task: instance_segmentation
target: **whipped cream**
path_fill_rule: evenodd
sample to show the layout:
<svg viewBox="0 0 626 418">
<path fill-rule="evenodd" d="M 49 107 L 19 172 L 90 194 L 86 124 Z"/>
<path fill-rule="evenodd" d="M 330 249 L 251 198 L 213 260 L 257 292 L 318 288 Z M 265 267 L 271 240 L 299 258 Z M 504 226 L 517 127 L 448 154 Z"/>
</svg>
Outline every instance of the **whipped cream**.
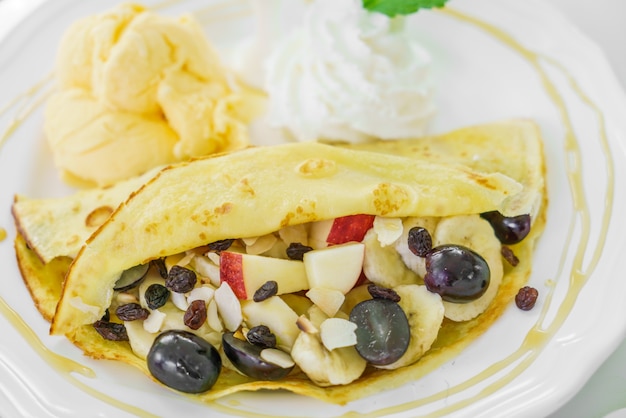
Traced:
<svg viewBox="0 0 626 418">
<path fill-rule="evenodd" d="M 248 0 L 254 17 L 254 31 L 238 45 L 230 50 L 227 60 L 231 67 L 246 84 L 255 88 L 263 90 L 266 76 L 265 61 L 280 42 L 299 24 L 308 4 L 307 0 Z"/>
<path fill-rule="evenodd" d="M 297 141 L 329 140 L 334 141 L 361 142 L 376 139 L 401 139 L 423 135 L 435 111 L 432 98 L 432 84 L 430 78 L 431 58 L 429 52 L 416 41 L 402 17 L 390 18 L 382 14 L 366 11 L 359 0 L 317 0 L 307 8 L 302 25 L 278 46 L 267 61 L 266 89 L 269 97 L 268 123 L 288 131 Z"/>
</svg>

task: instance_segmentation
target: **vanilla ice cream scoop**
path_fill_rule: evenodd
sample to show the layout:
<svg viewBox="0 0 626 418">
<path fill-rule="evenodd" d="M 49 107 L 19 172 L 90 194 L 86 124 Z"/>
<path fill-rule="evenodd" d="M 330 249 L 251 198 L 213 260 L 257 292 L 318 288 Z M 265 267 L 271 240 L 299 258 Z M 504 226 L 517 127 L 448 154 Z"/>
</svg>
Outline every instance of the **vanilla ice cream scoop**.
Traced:
<svg viewBox="0 0 626 418">
<path fill-rule="evenodd" d="M 102 186 L 142 173 L 155 166 L 213 153 L 245 147 L 248 142 L 245 117 L 237 108 L 245 95 L 233 81 L 204 35 L 200 26 L 190 15 L 177 18 L 161 16 L 135 4 L 123 4 L 103 14 L 87 17 L 74 23 L 64 35 L 58 51 L 56 71 L 59 89 L 50 99 L 46 107 L 44 128 L 57 165 L 67 180 L 76 180 Z"/>
<path fill-rule="evenodd" d="M 432 99 L 432 87 L 430 77 L 431 57 L 427 50 L 418 43 L 401 16 L 392 19 L 382 14 L 365 11 L 360 0 L 315 0 L 307 11 L 302 25 L 277 48 L 267 62 L 266 88 L 269 98 L 268 123 L 285 129 L 298 141 L 325 140 L 359 142 L 375 139 L 401 139 L 423 135 L 435 111 Z"/>
</svg>

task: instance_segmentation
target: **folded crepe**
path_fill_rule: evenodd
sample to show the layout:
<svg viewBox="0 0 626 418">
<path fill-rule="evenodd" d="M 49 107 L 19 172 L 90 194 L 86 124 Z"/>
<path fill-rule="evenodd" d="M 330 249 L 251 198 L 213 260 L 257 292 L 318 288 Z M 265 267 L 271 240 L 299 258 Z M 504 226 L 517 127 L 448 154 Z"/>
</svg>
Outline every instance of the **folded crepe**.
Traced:
<svg viewBox="0 0 626 418">
<path fill-rule="evenodd" d="M 298 368 L 283 379 L 275 381 L 256 380 L 224 366 L 213 388 L 197 396 L 206 401 L 240 391 L 266 389 L 282 389 L 336 403 L 344 403 L 421 377 L 458 353 L 493 323 L 530 276 L 532 251 L 545 221 L 544 164 L 539 130 L 531 121 L 507 121 L 457 130 L 446 135 L 399 142 L 379 142 L 350 148 L 310 143 L 291 144 L 243 150 L 165 168 L 152 177 L 102 190 L 84 191 L 70 197 L 52 200 L 17 197 L 13 209 L 19 234 L 14 245 L 22 274 L 43 317 L 52 319 L 51 333 L 65 335 L 91 357 L 121 360 L 150 374 L 145 359 L 127 342 L 104 340 L 91 325 L 102 317 L 114 298 L 114 287 L 122 272 L 137 265 L 200 248 L 212 242 L 235 238 L 263 237 L 290 227 L 361 214 L 374 215 L 383 219 L 450 218 L 498 211 L 507 216 L 532 213 L 533 227 L 528 237 L 511 247 L 520 262 L 514 267 L 502 262 L 502 279 L 481 314 L 464 322 L 440 318 L 434 338 L 416 362 L 389 371 L 369 366 L 359 378 L 346 385 L 319 386 Z M 86 221 L 85 215 L 97 213 L 101 207 L 116 207 L 99 227 Z M 63 241 L 63 236 L 72 237 L 59 246 L 52 241 Z M 46 227 L 42 227 L 40 219 L 47 219 Z"/>
</svg>

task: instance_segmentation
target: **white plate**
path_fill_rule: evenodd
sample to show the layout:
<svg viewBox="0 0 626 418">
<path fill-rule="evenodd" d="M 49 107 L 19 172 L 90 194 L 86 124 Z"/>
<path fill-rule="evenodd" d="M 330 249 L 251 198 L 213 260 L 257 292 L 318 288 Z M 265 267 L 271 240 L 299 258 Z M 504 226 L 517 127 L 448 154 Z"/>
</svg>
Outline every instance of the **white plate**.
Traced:
<svg viewBox="0 0 626 418">
<path fill-rule="evenodd" d="M 626 213 L 625 184 L 626 99 L 600 51 L 552 9 L 539 0 L 451 0 L 450 6 L 506 31 L 518 46 L 485 27 L 442 12 L 420 12 L 415 20 L 417 34 L 434 55 L 439 113 L 432 129 L 440 132 L 466 125 L 513 117 L 527 117 L 538 121 L 545 138 L 550 204 L 546 231 L 537 249 L 531 283 L 541 291 L 536 309 L 525 313 L 513 307 L 484 335 L 454 360 L 417 382 L 340 407 L 288 394 L 269 393 L 239 394 L 212 405 L 201 405 L 161 387 L 124 365 L 87 359 L 63 338 L 48 336 L 48 324 L 39 317 L 21 281 L 11 244 L 15 234 L 9 208 L 15 193 L 42 197 L 70 193 L 70 189 L 59 183 L 41 132 L 42 114 L 40 106 L 33 109 L 0 149 L 0 225 L 9 235 L 0 245 L 2 275 L 0 290 L 0 414 L 4 417 L 112 417 L 146 415 L 198 417 L 203 416 L 341 416 L 357 410 L 366 416 L 448 414 L 460 416 L 539 416 L 549 414 L 573 396 L 624 336 L 626 329 L 626 281 L 622 280 L 621 256 L 626 250 L 622 213 Z M 60 35 L 73 19 L 108 8 L 111 3 L 62 0 L 43 4 L 0 44 L 0 112 L 5 102 L 23 94 L 50 73 Z M 95 379 L 58 371 L 47 362 L 9 313 L 7 306 L 14 310 L 49 350 L 85 365 L 95 371 Z M 249 28 L 249 17 L 235 16 L 206 24 L 207 35 L 224 51 Z M 492 369 L 522 346 L 524 338 L 536 325 L 546 328 L 545 338 L 518 361 L 482 381 L 470 380 Z M 28 94 L 0 115 L 0 134 L 37 100 L 37 94 Z M 178 1 L 162 12 L 176 14 L 205 7 L 209 1 Z M 579 173 L 582 196 L 570 185 L 568 171 L 575 182 Z M 567 136 L 568 122 L 576 135 Z M 582 260 L 582 272 L 577 272 L 576 262 Z"/>
</svg>

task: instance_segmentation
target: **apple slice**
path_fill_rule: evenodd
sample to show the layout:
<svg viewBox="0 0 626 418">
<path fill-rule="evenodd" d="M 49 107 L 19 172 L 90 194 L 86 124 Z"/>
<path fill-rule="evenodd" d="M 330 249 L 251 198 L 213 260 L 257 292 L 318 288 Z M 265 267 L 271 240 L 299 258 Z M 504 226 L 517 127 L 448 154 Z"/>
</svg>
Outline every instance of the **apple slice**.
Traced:
<svg viewBox="0 0 626 418">
<path fill-rule="evenodd" d="M 247 300 L 242 302 L 242 312 L 247 326 L 251 328 L 256 326 L 263 325 L 267 326 L 270 330 L 276 336 L 278 345 L 284 347 L 290 351 L 293 344 L 300 331 L 297 325 L 298 315 L 291 307 L 278 296 L 273 296 L 260 302 L 256 302 Z"/>
<path fill-rule="evenodd" d="M 303 262 L 263 256 L 223 251 L 220 255 L 220 280 L 229 284 L 236 296 L 240 299 L 251 300 L 256 292 L 262 285 L 271 280 L 276 281 L 278 285 L 278 294 L 292 293 L 309 288 L 307 277 Z"/>
<path fill-rule="evenodd" d="M 310 289 L 305 295 L 326 314 L 330 317 L 334 317 L 335 315 L 343 304 L 345 299 L 345 296 L 340 290 L 315 287 Z"/>
<path fill-rule="evenodd" d="M 361 274 L 364 257 L 364 244 L 354 242 L 311 251 L 304 253 L 303 262 L 310 288 L 323 288 L 339 290 L 341 293 L 345 294 L 355 286 Z"/>
<path fill-rule="evenodd" d="M 363 238 L 368 230 L 372 228 L 376 216 L 372 215 L 359 214 L 341 217 L 334 219 L 315 222 L 311 224 L 310 237 L 310 245 L 316 248 L 323 248 L 330 245 L 342 244 L 353 241 L 360 242 Z"/>
</svg>

